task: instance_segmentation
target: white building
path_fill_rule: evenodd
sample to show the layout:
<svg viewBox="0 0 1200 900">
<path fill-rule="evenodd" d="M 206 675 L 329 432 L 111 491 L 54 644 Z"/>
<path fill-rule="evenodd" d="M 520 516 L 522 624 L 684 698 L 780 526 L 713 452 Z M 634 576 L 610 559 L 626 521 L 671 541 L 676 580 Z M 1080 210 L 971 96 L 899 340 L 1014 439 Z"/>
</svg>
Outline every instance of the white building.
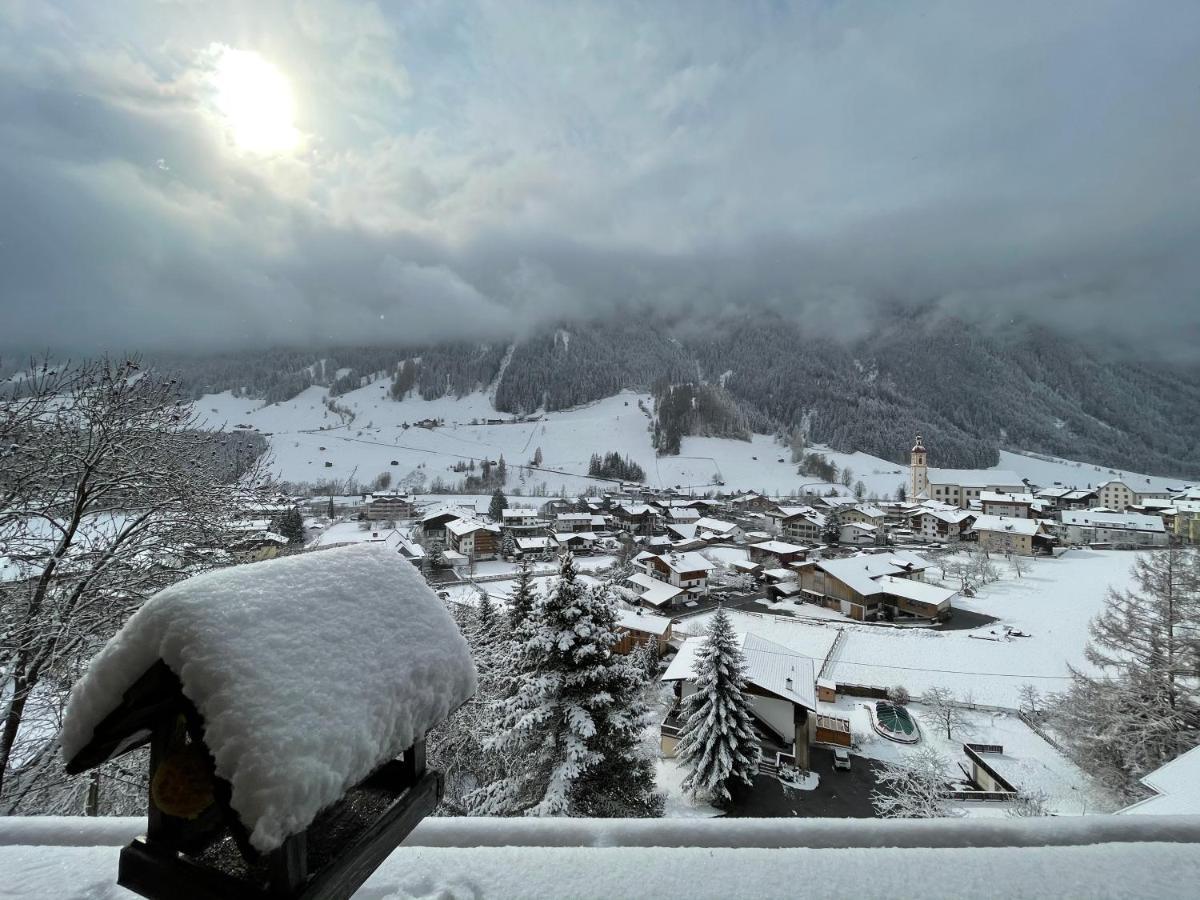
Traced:
<svg viewBox="0 0 1200 900">
<path fill-rule="evenodd" d="M 931 468 L 927 464 L 927 453 L 921 435 L 917 435 L 910 454 L 910 465 L 909 502 L 917 502 L 928 499 L 967 508 L 986 491 L 1001 491 L 1011 493 L 1024 493 L 1027 489 L 1025 483 L 1017 474 L 1008 471 L 993 469 L 976 470 Z"/>
<path fill-rule="evenodd" d="M 1098 543 L 1141 546 L 1167 546 L 1168 535 L 1162 517 L 1126 512 L 1102 512 L 1091 510 L 1063 511 L 1059 528 L 1060 536 L 1064 543 L 1075 545 Z"/>
</svg>

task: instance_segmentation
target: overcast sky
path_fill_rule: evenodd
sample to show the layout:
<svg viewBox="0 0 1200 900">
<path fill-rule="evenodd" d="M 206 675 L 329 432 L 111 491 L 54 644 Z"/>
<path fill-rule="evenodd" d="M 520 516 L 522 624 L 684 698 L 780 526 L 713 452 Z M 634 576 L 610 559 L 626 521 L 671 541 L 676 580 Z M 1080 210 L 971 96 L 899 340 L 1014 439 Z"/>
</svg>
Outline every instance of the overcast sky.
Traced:
<svg viewBox="0 0 1200 900">
<path fill-rule="evenodd" d="M 1188 358 L 1200 340 L 1200 2 L 1076 2 L 546 3 L 169 2 L 0 0 L 0 343 L 12 346 L 184 348 L 497 335 L 560 316 L 599 315 L 625 302 L 697 313 L 756 304 L 791 311 L 849 334 L 881 307 L 928 302 L 1001 320 L 1027 314 Z"/>
</svg>

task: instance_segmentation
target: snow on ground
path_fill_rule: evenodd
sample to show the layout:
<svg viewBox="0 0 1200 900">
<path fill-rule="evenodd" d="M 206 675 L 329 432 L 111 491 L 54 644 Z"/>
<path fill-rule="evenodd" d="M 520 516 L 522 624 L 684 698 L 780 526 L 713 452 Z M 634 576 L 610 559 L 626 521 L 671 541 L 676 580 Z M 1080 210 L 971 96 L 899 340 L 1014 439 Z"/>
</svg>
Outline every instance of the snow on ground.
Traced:
<svg viewBox="0 0 1200 900">
<path fill-rule="evenodd" d="M 226 392 L 199 398 L 195 409 L 214 427 L 250 426 L 269 436 L 276 470 L 286 481 L 314 481 L 354 477 L 366 483 L 385 470 L 397 481 L 413 472 L 424 475 L 427 489 L 438 475 L 452 483 L 463 477 L 449 468 L 465 458 L 505 458 L 512 472 L 507 490 L 586 493 L 598 487 L 586 474 L 591 453 L 616 451 L 642 465 L 648 485 L 709 490 L 719 478 L 727 490 L 750 489 L 774 495 L 796 492 L 812 480 L 797 474 L 789 452 L 767 435 L 754 435 L 749 442 L 718 438 L 684 437 L 679 457 L 657 457 L 650 443 L 649 420 L 637 403 L 651 404 L 650 396 L 627 391 L 578 408 L 547 413 L 540 422 L 470 425 L 471 421 L 512 418 L 495 410 L 486 392 L 427 401 L 412 396 L 400 402 L 389 399 L 388 382 L 377 382 L 333 399 L 354 414 L 352 421 L 326 408 L 327 389 L 315 386 L 282 403 L 267 405 Z M 1180 486 L 1177 480 L 1156 478 L 1066 461 L 1002 452 L 997 469 L 1013 471 L 1046 486 L 1058 481 L 1081 486 L 1121 476 L 1142 487 Z M 862 480 L 869 494 L 890 498 L 908 479 L 908 467 L 863 453 L 841 453 L 814 446 L 841 469 L 850 467 L 855 481 Z M 530 461 L 541 446 L 545 471 L 517 471 L 517 467 Z M 417 428 L 412 423 L 428 419 L 444 419 L 445 427 Z"/>
<path fill-rule="evenodd" d="M 722 812 L 701 799 L 694 799 L 682 789 L 682 781 L 688 772 L 674 759 L 658 758 L 656 762 L 656 781 L 657 789 L 666 795 L 664 818 L 709 818 L 723 815 Z M 656 725 L 654 729 L 656 737 L 658 729 Z"/>
<path fill-rule="evenodd" d="M 1017 578 L 1000 557 L 995 562 L 1004 580 L 985 586 L 976 598 L 955 598 L 956 606 L 998 617 L 1000 622 L 977 629 L 947 632 L 848 624 L 840 616 L 827 624 L 731 610 L 735 629 L 752 631 L 813 659 L 819 671 L 840 630 L 844 635 L 823 674 L 841 683 L 885 687 L 902 684 L 915 696 L 933 687 L 946 687 L 958 697 L 977 704 L 1017 709 L 1022 684 L 1033 684 L 1043 693 L 1062 690 L 1068 682 L 1067 665 L 1086 666 L 1084 655 L 1089 620 L 1101 609 L 1108 586 L 1127 587 L 1134 555 L 1128 552 L 1073 550 L 1056 559 L 1028 560 L 1023 578 Z M 688 619 L 681 628 L 699 635 L 712 613 Z M 804 603 L 794 605 L 798 614 L 818 619 L 821 609 Z M 1032 637 L 1003 639 L 1004 624 L 1029 633 Z"/>
<path fill-rule="evenodd" d="M 1073 763 L 1014 714 L 965 709 L 967 727 L 954 730 L 950 740 L 921 703 L 911 703 L 907 708 L 921 730 L 921 740 L 915 745 L 903 745 L 880 736 L 873 730 L 868 704 L 874 701 L 843 696 L 834 704 L 820 704 L 820 712 L 849 718 L 857 745 L 855 752 L 865 757 L 894 763 L 926 747 L 933 746 L 949 763 L 948 777 L 962 779 L 963 773 L 958 764 L 971 768 L 962 748 L 964 741 L 1004 746 L 1005 772 L 1016 772 L 1016 787 L 1023 792 L 1045 794 L 1049 811 L 1057 815 L 1079 815 L 1114 811 L 1119 805 Z M 963 803 L 969 815 L 1005 815 L 1007 807 L 1003 803 Z"/>
<path fill-rule="evenodd" d="M 845 820 L 640 820 L 428 819 L 382 863 L 356 896 L 364 898 L 558 898 L 665 897 L 683 893 L 689 898 L 790 898 L 802 893 L 885 900 L 918 894 L 925 900 L 1004 896 L 1039 898 L 1118 897 L 1191 898 L 1200 875 L 1195 818 L 1092 817 L 1085 819 L 920 822 Z M 0 862 L 6 897 L 32 900 L 85 897 L 95 900 L 124 900 L 132 895 L 115 884 L 118 843 L 88 839 L 89 831 L 118 832 L 104 820 L 81 819 L 62 827 L 70 836 L 54 834 L 61 818 L 0 822 Z M 119 819 L 129 836 L 137 834 L 142 820 Z M 35 829 L 43 833 L 37 843 L 21 842 L 20 834 Z"/>
<path fill-rule="evenodd" d="M 734 562 L 746 562 L 749 558 L 748 550 L 743 548 L 714 546 L 702 549 L 701 554 L 711 561 L 727 565 Z"/>
</svg>

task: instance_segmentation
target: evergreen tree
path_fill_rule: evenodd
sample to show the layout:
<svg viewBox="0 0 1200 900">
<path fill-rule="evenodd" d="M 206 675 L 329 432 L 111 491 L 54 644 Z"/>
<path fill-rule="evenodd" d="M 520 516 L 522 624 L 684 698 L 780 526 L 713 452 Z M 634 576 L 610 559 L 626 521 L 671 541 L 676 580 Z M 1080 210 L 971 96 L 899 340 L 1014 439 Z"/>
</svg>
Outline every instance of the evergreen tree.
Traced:
<svg viewBox="0 0 1200 900">
<path fill-rule="evenodd" d="M 745 664 L 731 621 L 720 607 L 707 628 L 705 643 L 698 650 L 694 667 L 696 691 L 684 698 L 682 705 L 683 722 L 676 755 L 690 770 L 682 785 L 685 791 L 708 794 L 717 803 L 730 800 L 730 784 L 739 780 L 750 786 L 758 770 L 759 742 L 753 728 L 749 701 L 745 694 Z"/>
<path fill-rule="evenodd" d="M 508 508 L 508 503 L 507 499 L 500 489 L 496 489 L 491 498 L 489 509 L 489 514 L 493 521 L 498 522 L 502 521 L 502 513 L 504 509 Z"/>
<path fill-rule="evenodd" d="M 516 555 L 517 549 L 515 539 L 511 531 L 505 531 L 502 540 L 501 553 L 504 558 L 511 558 Z"/>
<path fill-rule="evenodd" d="M 302 514 L 294 506 L 277 516 L 272 522 L 271 530 L 280 535 L 287 538 L 289 545 L 303 545 L 305 538 Z"/>
<path fill-rule="evenodd" d="M 532 462 L 535 467 L 542 465 L 543 457 L 542 449 L 539 445 L 535 450 Z"/>
<path fill-rule="evenodd" d="M 589 589 L 579 583 L 573 559 L 569 553 L 563 559 L 556 585 L 536 599 L 529 618 L 518 628 L 511 645 L 512 694 L 494 704 L 493 736 L 484 744 L 509 761 L 507 774 L 478 791 L 471 800 L 479 814 L 642 816 L 661 814 L 662 800 L 653 790 L 653 763 L 640 749 L 640 736 L 650 717 L 641 695 L 642 680 L 623 658 L 613 653 L 616 611 L 612 600 L 602 588 Z"/>
<path fill-rule="evenodd" d="M 476 612 L 479 627 L 484 636 L 484 640 L 489 642 L 496 625 L 496 608 L 486 590 L 480 589 Z"/>
<path fill-rule="evenodd" d="M 509 599 L 507 620 L 510 632 L 515 635 L 519 629 L 529 618 L 536 599 L 536 591 L 533 579 L 533 569 L 529 560 L 523 558 L 518 566 L 516 581 Z"/>
<path fill-rule="evenodd" d="M 1091 622 L 1087 658 L 1101 673 L 1093 674 L 1071 669 L 1072 685 L 1056 705 L 1055 714 L 1073 756 L 1080 765 L 1129 798 L 1138 794 L 1138 779 L 1200 743 L 1200 691 L 1196 677 L 1200 669 L 1200 552 L 1193 548 L 1170 548 L 1137 557 L 1133 566 L 1136 591 L 1110 591 L 1103 611 Z"/>
</svg>

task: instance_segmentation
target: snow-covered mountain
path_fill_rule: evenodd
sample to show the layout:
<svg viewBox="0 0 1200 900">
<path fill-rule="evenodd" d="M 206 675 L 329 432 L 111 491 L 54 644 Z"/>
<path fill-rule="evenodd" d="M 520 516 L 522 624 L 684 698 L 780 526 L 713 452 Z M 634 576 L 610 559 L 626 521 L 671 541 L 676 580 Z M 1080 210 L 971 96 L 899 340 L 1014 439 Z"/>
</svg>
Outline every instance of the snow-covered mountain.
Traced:
<svg viewBox="0 0 1200 900">
<path fill-rule="evenodd" d="M 571 324 L 509 342 L 477 343 L 455 342 L 419 347 L 334 348 L 166 360 L 194 396 L 222 392 L 292 403 L 314 384 L 348 396 L 366 384 L 375 397 L 455 399 L 463 403 L 445 417 L 463 420 L 570 410 L 630 391 L 666 398 L 659 445 L 671 449 L 678 435 L 802 434 L 808 441 L 902 463 L 913 434 L 921 431 L 940 466 L 994 467 L 1002 450 L 1023 450 L 1184 478 L 1200 476 L 1200 370 L 1158 361 L 1134 361 L 1043 329 L 1015 324 L 998 330 L 943 317 L 912 315 L 884 323 L 856 341 L 837 340 L 806 328 L 802 322 L 759 314 L 701 323 L 660 323 L 643 319 Z M 382 409 L 374 417 L 402 421 L 434 415 Z"/>
</svg>

